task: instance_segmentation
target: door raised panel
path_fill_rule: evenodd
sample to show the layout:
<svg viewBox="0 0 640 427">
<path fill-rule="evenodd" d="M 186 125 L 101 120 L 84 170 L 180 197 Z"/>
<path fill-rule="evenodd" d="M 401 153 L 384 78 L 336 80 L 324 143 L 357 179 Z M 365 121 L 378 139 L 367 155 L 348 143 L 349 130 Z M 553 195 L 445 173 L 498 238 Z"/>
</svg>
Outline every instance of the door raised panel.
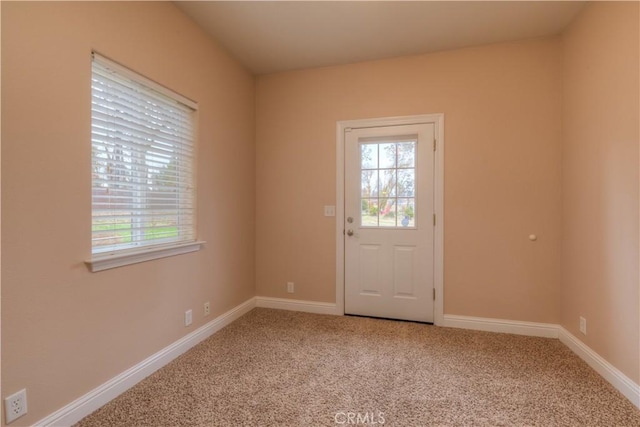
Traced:
<svg viewBox="0 0 640 427">
<path fill-rule="evenodd" d="M 363 295 L 380 295 L 381 291 L 381 287 L 379 270 L 380 264 L 380 245 L 360 245 L 359 259 L 360 269 L 360 293 Z"/>
<path fill-rule="evenodd" d="M 415 246 L 394 246 L 394 267 L 393 271 L 394 297 L 407 298 L 416 298 L 415 293 Z"/>
</svg>

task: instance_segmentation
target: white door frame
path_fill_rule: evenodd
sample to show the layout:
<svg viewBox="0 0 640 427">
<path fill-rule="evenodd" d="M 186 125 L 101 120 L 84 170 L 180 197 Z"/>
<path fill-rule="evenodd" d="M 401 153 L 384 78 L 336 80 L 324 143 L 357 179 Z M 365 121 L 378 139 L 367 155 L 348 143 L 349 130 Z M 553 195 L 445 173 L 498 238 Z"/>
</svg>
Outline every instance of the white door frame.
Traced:
<svg viewBox="0 0 640 427">
<path fill-rule="evenodd" d="M 443 309 L 444 305 L 443 292 L 443 247 L 444 217 L 443 213 L 444 191 L 444 113 L 434 114 L 341 121 L 337 122 L 336 175 L 336 297 L 337 314 L 344 314 L 345 268 L 345 249 L 344 220 L 345 198 L 345 130 L 349 128 L 360 128 L 420 124 L 434 124 L 437 144 L 434 161 L 434 206 L 436 217 L 436 224 L 434 228 L 434 286 L 436 294 L 434 305 L 434 324 L 439 326 L 443 324 Z"/>
</svg>

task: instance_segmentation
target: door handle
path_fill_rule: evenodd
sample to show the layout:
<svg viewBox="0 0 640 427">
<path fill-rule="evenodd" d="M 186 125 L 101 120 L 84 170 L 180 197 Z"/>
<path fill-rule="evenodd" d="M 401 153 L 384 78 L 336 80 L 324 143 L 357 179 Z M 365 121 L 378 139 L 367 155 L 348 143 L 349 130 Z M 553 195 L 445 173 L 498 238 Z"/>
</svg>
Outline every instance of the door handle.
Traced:
<svg viewBox="0 0 640 427">
<path fill-rule="evenodd" d="M 349 229 L 348 231 L 347 229 L 347 235 L 350 237 L 354 235 L 354 234 L 353 230 Z"/>
</svg>

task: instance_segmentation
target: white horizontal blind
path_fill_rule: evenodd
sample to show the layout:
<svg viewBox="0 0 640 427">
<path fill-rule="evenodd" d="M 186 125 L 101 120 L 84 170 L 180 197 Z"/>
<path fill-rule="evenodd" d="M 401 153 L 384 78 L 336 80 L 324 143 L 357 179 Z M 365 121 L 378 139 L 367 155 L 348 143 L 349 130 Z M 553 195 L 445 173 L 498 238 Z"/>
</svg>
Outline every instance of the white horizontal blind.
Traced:
<svg viewBox="0 0 640 427">
<path fill-rule="evenodd" d="M 92 250 L 93 254 L 158 245 L 195 241 L 194 136 L 194 116 L 195 104 L 183 97 L 95 53 L 92 64 Z"/>
</svg>

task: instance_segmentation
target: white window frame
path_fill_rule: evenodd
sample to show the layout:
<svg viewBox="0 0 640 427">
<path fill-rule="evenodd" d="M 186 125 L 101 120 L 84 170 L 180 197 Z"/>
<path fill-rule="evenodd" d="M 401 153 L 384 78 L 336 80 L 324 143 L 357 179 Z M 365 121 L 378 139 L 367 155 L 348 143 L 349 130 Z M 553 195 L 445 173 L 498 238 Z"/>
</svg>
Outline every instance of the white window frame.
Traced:
<svg viewBox="0 0 640 427">
<path fill-rule="evenodd" d="M 150 242 L 134 246 L 110 249 L 105 251 L 95 250 L 92 243 L 92 257 L 85 262 L 92 272 L 148 261 L 155 259 L 198 251 L 205 242 L 196 240 L 196 197 L 194 189 L 193 200 L 193 233 L 194 239 L 180 240 L 171 242 L 157 243 Z M 106 67 L 117 75 L 131 81 L 136 86 L 143 86 L 145 92 L 156 93 L 188 107 L 196 114 L 197 110 L 197 103 L 143 76 L 93 51 L 92 60 Z M 195 187 L 196 174 L 195 169 L 195 138 L 196 123 L 194 118 L 194 137 L 193 148 L 194 152 L 191 178 Z M 95 205 L 92 202 L 92 213 Z"/>
</svg>

